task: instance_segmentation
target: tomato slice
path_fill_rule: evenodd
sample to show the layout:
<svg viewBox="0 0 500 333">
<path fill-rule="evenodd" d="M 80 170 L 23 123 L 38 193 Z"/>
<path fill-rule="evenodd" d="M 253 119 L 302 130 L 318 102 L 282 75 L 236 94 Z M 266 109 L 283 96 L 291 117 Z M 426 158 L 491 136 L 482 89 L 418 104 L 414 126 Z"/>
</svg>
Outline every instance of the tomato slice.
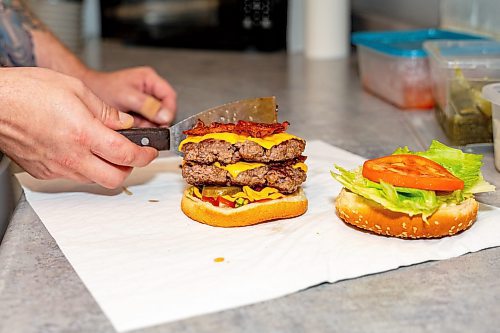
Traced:
<svg viewBox="0 0 500 333">
<path fill-rule="evenodd" d="M 436 162 L 420 156 L 414 155 L 401 154 L 399 155 L 392 155 L 366 161 L 363 166 L 362 174 L 366 178 L 372 181 L 377 182 L 383 181 L 391 184 L 395 186 L 438 191 L 450 191 L 464 189 L 464 182 L 450 173 L 450 172 Z"/>
<path fill-rule="evenodd" d="M 235 203 L 227 199 L 226 199 L 221 196 L 220 196 L 216 199 L 220 202 L 219 203 L 224 205 L 230 207 L 234 208 L 235 207 Z"/>
<path fill-rule="evenodd" d="M 215 198 L 206 196 L 202 196 L 201 200 L 207 202 L 211 203 L 213 205 L 218 207 L 219 205 L 219 201 Z"/>
</svg>

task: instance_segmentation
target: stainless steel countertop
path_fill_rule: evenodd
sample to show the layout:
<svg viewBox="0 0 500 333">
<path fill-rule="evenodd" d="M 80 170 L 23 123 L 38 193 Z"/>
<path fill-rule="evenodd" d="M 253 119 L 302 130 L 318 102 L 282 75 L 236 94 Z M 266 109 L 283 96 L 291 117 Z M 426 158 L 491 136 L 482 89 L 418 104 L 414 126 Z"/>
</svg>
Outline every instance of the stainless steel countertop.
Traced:
<svg viewBox="0 0 500 333">
<path fill-rule="evenodd" d="M 10 166 L 11 164 L 10 159 L 1 152 L 0 153 L 0 244 L 11 218 L 13 212 L 21 196 L 22 191 L 18 183 L 13 179 Z"/>
<path fill-rule="evenodd" d="M 310 140 L 319 139 L 366 157 L 373 157 L 389 153 L 398 146 L 407 145 L 414 149 L 422 149 L 434 138 L 448 143 L 430 111 L 401 111 L 362 91 L 353 59 L 332 61 L 308 61 L 299 55 L 289 56 L 283 53 L 263 54 L 129 48 L 107 42 L 102 49 L 102 57 L 95 57 L 106 70 L 145 64 L 153 66 L 175 86 L 179 94 L 179 119 L 211 106 L 234 100 L 253 96 L 276 95 L 279 103 L 279 118 L 291 122 L 291 132 Z M 279 299 L 145 329 L 139 332 L 277 332 L 334 331 L 367 332 L 455 332 L 459 331 L 496 332 L 500 323 L 500 247 L 444 261 L 430 262 L 332 284 L 324 284 Z M 22 197 L 0 248 L 0 332 L 115 332 L 27 201 Z M 485 152 L 485 178 L 500 187 L 500 174 L 494 170 L 491 146 Z M 499 191 L 479 196 L 480 201 L 500 206 Z M 333 165 L 336 156 L 331 156 Z"/>
</svg>

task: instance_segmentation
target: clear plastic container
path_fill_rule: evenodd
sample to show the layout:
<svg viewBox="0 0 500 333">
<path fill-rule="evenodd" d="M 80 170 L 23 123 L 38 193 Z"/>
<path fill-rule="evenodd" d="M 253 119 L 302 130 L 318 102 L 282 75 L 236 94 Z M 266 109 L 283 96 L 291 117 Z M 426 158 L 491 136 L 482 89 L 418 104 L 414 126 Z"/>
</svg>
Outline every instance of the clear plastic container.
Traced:
<svg viewBox="0 0 500 333">
<path fill-rule="evenodd" d="M 500 42 L 490 41 L 430 41 L 423 44 L 429 55 L 433 92 L 436 103 L 435 108 L 437 118 L 444 131 L 453 144 L 460 145 L 489 142 L 493 141 L 491 116 L 492 112 L 491 103 L 482 96 L 481 90 L 485 85 L 500 81 Z"/>
<path fill-rule="evenodd" d="M 492 103 L 492 117 L 493 139 L 494 143 L 495 165 L 496 169 L 500 172 L 500 84 L 497 83 L 484 86 L 482 90 L 483 96 Z"/>
<path fill-rule="evenodd" d="M 429 109 L 434 106 L 427 55 L 422 45 L 424 41 L 439 39 L 482 39 L 477 36 L 436 29 L 422 30 L 375 32 L 364 32 L 354 33 L 352 37 L 352 43 L 358 46 L 358 61 L 360 74 L 363 87 L 367 90 L 402 109 Z"/>
</svg>

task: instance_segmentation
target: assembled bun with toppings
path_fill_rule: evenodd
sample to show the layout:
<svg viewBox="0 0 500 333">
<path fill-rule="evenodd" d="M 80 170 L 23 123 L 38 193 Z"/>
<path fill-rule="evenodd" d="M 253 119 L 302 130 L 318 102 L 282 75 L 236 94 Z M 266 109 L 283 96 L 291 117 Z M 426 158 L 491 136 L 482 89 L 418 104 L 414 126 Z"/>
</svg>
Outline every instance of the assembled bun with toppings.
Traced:
<svg viewBox="0 0 500 333">
<path fill-rule="evenodd" d="M 185 132 L 187 138 L 181 142 L 179 148 L 184 154 L 182 169 L 182 175 L 190 186 L 184 193 L 181 205 L 183 212 L 194 220 L 214 226 L 231 227 L 250 225 L 276 219 L 293 217 L 303 214 L 307 209 L 307 200 L 300 186 L 306 179 L 307 167 L 304 162 L 306 157 L 302 155 L 305 148 L 305 140 L 287 133 L 288 122 L 269 124 L 240 121 L 235 124 L 223 124 L 215 123 L 207 125 L 200 121 L 194 128 Z"/>
<path fill-rule="evenodd" d="M 448 147 L 434 140 L 428 150 L 423 152 L 411 152 L 407 147 L 398 149 L 391 155 L 366 161 L 362 167 L 351 171 L 335 166 L 338 172 L 332 172 L 332 176 L 344 186 L 335 203 L 337 213 L 342 220 L 354 226 L 377 234 L 402 238 L 436 238 L 453 235 L 469 228 L 476 220 L 479 205 L 474 198 L 475 193 L 493 191 L 495 187 L 484 180 L 480 171 L 482 156 L 464 153 L 460 150 Z"/>
</svg>

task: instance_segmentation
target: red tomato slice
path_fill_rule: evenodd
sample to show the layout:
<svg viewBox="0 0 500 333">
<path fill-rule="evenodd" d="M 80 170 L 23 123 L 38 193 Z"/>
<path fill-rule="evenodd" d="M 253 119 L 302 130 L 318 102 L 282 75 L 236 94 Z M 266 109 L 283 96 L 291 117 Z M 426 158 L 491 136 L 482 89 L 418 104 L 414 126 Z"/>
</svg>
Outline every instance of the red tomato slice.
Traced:
<svg viewBox="0 0 500 333">
<path fill-rule="evenodd" d="M 204 196 L 202 196 L 201 200 L 207 202 L 211 203 L 213 205 L 218 207 L 219 206 L 219 202 L 216 198 Z"/>
<path fill-rule="evenodd" d="M 450 191 L 464 189 L 464 182 L 450 173 L 450 172 L 436 162 L 420 156 L 402 154 L 400 155 L 392 155 L 375 159 L 369 160 L 364 163 L 362 173 L 364 177 L 372 181 L 377 182 L 383 181 L 395 186 L 438 191 Z"/>
<path fill-rule="evenodd" d="M 226 206 L 234 208 L 235 207 L 235 203 L 222 197 L 223 196 L 220 196 L 216 199 L 220 202 L 218 203 L 221 203 Z"/>
</svg>

